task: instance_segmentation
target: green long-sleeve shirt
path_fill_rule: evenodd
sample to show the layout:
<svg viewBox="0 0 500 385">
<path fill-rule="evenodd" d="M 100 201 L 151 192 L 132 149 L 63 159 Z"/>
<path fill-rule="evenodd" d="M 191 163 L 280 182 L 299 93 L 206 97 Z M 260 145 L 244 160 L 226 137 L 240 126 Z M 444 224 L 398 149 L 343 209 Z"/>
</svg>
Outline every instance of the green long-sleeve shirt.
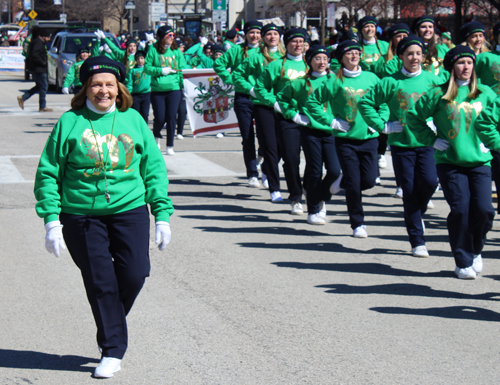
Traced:
<svg viewBox="0 0 500 385">
<path fill-rule="evenodd" d="M 136 66 L 129 71 L 127 75 L 126 81 L 125 83 L 130 93 L 135 93 L 142 94 L 147 93 L 151 91 L 151 76 L 146 73 L 143 67 L 138 67 Z"/>
<path fill-rule="evenodd" d="M 234 80 L 232 74 L 246 58 L 251 56 L 258 52 L 258 49 L 244 46 L 246 45 L 237 45 L 226 52 L 214 62 L 213 67 L 214 70 L 222 80 L 226 84 L 231 85 L 235 85 Z M 237 86 L 235 86 L 235 92 L 246 93 Z"/>
<path fill-rule="evenodd" d="M 498 95 L 500 95 L 500 51 L 493 51 L 491 52 L 485 52 L 477 55 L 475 67 L 475 71 L 477 76 L 481 83 L 488 86 Z"/>
<path fill-rule="evenodd" d="M 342 132 L 338 130 L 333 130 L 333 134 L 338 137 L 357 140 L 364 140 L 378 137 L 378 132 L 370 130 L 369 126 L 358 112 L 359 101 L 369 90 L 374 88 L 381 81 L 378 77 L 372 73 L 367 71 L 362 71 L 360 75 L 356 77 L 344 77 L 342 82 L 337 76 L 332 76 L 311 94 L 306 103 L 306 115 L 323 126 L 330 128 L 334 119 L 341 119 L 349 122 L 351 129 L 347 132 Z M 389 116 L 389 110 L 386 104 L 381 103 L 381 107 L 375 113 L 381 115 L 380 119 L 387 120 Z M 323 108 L 328 103 L 329 109 Z"/>
<path fill-rule="evenodd" d="M 151 46 L 145 58 L 145 73 L 151 76 L 151 92 L 165 92 L 179 90 L 183 87 L 183 78 L 181 70 L 189 68 L 185 62 L 184 56 L 179 49 L 173 50 L 169 47 L 164 54 L 159 54 L 155 46 Z M 167 75 L 162 75 L 162 68 L 167 67 L 179 71 L 176 73 L 171 73 Z"/>
<path fill-rule="evenodd" d="M 438 77 L 428 72 L 422 71 L 418 76 L 408 77 L 401 72 L 394 74 L 383 79 L 372 89 L 365 95 L 361 99 L 358 104 L 358 108 L 367 124 L 378 131 L 383 132 L 386 121 L 400 121 L 404 130 L 400 133 L 393 133 L 389 135 L 388 144 L 401 147 L 414 148 L 432 145 L 432 143 L 419 141 L 415 136 L 410 126 L 407 125 L 406 116 L 407 112 L 422 95 L 434 85 L 441 83 Z M 377 112 L 377 107 L 385 103 L 387 104 L 390 110 L 390 115 L 388 120 L 384 120 Z"/>
<path fill-rule="evenodd" d="M 74 63 L 69 69 L 63 84 L 63 88 L 68 88 L 72 85 L 74 85 L 74 87 L 82 87 L 82 84 L 79 77 L 81 65 L 82 65 L 84 61 L 82 59 L 81 61 Z"/>
<path fill-rule="evenodd" d="M 488 107 L 484 108 L 481 113 L 476 119 L 474 124 L 474 128 L 479 138 L 486 147 L 491 150 L 500 151 L 500 99 L 498 96 Z"/>
<path fill-rule="evenodd" d="M 434 143 L 438 137 L 449 142 L 449 148 L 445 151 L 436 150 L 434 156 L 437 164 L 444 163 L 452 164 L 464 167 L 475 167 L 490 163 L 492 156 L 482 143 L 473 127 L 477 117 L 496 97 L 495 93 L 486 86 L 479 85 L 481 93 L 474 101 L 467 97 L 470 91 L 468 86 L 458 87 L 458 94 L 454 101 L 450 102 L 441 98 L 445 92 L 439 87 L 433 88 L 423 95 L 407 113 L 407 121 L 415 136 L 421 142 Z M 436 134 L 427 126 L 426 121 L 430 116 L 432 118 L 437 130 Z"/>
<path fill-rule="evenodd" d="M 156 220 L 167 221 L 173 212 L 172 202 L 168 195 L 168 177 L 164 159 L 149 128 L 139 113 L 131 108 L 124 112 L 115 111 L 104 115 L 96 114 L 85 107 L 80 110 L 71 110 L 63 114 L 55 126 L 47 141 L 39 162 L 35 180 L 34 192 L 37 200 L 36 212 L 46 223 L 56 220 L 61 212 L 79 215 L 108 215 L 127 211 L 149 203 Z M 110 196 L 110 204 L 105 199 L 104 165 L 106 166 L 107 186 Z M 91 127 L 89 119 L 93 122 Z"/>
<path fill-rule="evenodd" d="M 371 67 L 387 53 L 389 45 L 387 42 L 378 39 L 376 44 L 362 45 L 362 50 L 360 58 L 360 64 L 361 68 L 365 71 L 371 71 Z"/>
</svg>

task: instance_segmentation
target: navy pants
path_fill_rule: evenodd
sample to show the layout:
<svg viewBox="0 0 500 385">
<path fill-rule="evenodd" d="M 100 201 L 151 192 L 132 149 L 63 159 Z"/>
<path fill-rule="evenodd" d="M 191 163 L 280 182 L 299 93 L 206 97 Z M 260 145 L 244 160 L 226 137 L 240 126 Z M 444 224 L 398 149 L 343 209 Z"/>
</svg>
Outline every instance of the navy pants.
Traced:
<svg viewBox="0 0 500 385">
<path fill-rule="evenodd" d="M 186 101 L 184 93 L 184 90 L 181 90 L 181 98 L 179 106 L 177 113 L 177 133 L 178 135 L 182 135 L 187 115 L 187 110 Z"/>
<path fill-rule="evenodd" d="M 48 88 L 48 80 L 46 72 L 42 73 L 37 73 L 31 72 L 32 77 L 35 82 L 35 86 L 28 91 L 24 94 L 22 96 L 23 101 L 25 101 L 38 92 L 39 94 L 39 109 L 43 109 L 46 108 L 46 96 Z"/>
<path fill-rule="evenodd" d="M 423 233 L 422 220 L 423 215 L 426 211 L 428 202 L 434 193 L 438 184 L 437 177 L 437 173 L 434 158 L 434 147 L 428 147 L 407 148 L 396 146 L 391 146 L 391 151 L 395 173 L 403 191 L 403 202 L 405 223 L 412 248 L 423 245 L 425 245 L 425 238 Z"/>
<path fill-rule="evenodd" d="M 181 90 L 174 90 L 176 91 L 160 92 L 151 92 L 151 102 L 154 114 L 153 133 L 156 138 L 162 138 L 161 131 L 166 122 L 167 140 L 167 147 L 173 147 L 174 143 L 174 137 L 177 119 L 177 113 L 181 97 Z"/>
<path fill-rule="evenodd" d="M 449 240 L 457 267 L 464 268 L 472 266 L 474 256 L 481 253 L 485 243 L 487 232 L 491 229 L 494 216 L 494 210 L 491 197 L 491 170 L 490 166 L 468 167 L 461 167 L 449 164 L 437 164 L 437 170 L 445 198 L 450 207 L 450 212 L 447 218 Z"/>
<path fill-rule="evenodd" d="M 133 93 L 132 95 L 133 99 L 133 103 L 132 108 L 140 113 L 140 114 L 148 124 L 148 119 L 149 115 L 151 100 L 151 93 L 149 92 L 147 93 Z"/>
<path fill-rule="evenodd" d="M 335 146 L 336 140 L 332 134 L 319 130 L 302 126 L 300 127 L 301 135 L 301 142 L 306 161 L 306 169 L 303 184 L 307 194 L 306 198 L 308 210 L 308 214 L 315 214 L 319 213 L 320 207 L 320 201 L 328 202 L 331 198 L 330 189 L 331 184 L 340 176 L 340 165 Z M 327 172 L 323 180 L 323 163 Z"/>
<path fill-rule="evenodd" d="M 234 109 L 238 122 L 240 132 L 242 139 L 242 146 L 245 165 L 248 178 L 254 177 L 258 177 L 257 163 L 256 159 L 255 132 L 253 122 L 254 117 L 253 114 L 253 104 L 250 100 L 249 95 L 236 92 L 235 95 L 235 102 Z"/>
<path fill-rule="evenodd" d="M 377 151 L 379 142 L 376 138 L 364 140 L 355 140 L 336 137 L 336 148 L 343 174 L 341 185 L 345 190 L 346 194 L 346 203 L 348 210 L 351 227 L 353 230 L 364 224 L 364 213 L 362 203 L 362 191 L 372 188 L 375 184 L 375 180 L 378 172 Z"/>
<path fill-rule="evenodd" d="M 272 108 L 260 105 L 255 105 L 254 110 L 257 135 L 259 139 L 259 150 L 261 151 L 264 162 L 262 165 L 262 172 L 267 175 L 270 192 L 280 191 L 279 162 L 281 158 L 278 143 L 274 108 Z"/>
<path fill-rule="evenodd" d="M 302 203 L 302 186 L 299 168 L 300 164 L 301 139 L 300 126 L 292 121 L 284 118 L 282 114 L 276 113 L 276 118 L 278 126 L 278 136 L 279 146 L 284 163 L 283 166 L 286 181 L 289 193 L 289 201 Z"/>
<path fill-rule="evenodd" d="M 149 248 L 149 213 L 146 205 L 135 209 L 111 215 L 98 216 L 92 215 L 77 215 L 61 213 L 60 220 L 63 225 L 63 233 L 64 239 L 72 258 L 81 272 L 88 298 L 97 328 L 97 341 L 102 350 L 103 357 L 123 358 L 128 344 L 128 334 L 126 318 L 150 271 Z"/>
<path fill-rule="evenodd" d="M 500 153 L 499 151 L 491 150 L 491 155 L 492 153 L 493 158 L 491 161 L 491 167 L 492 179 L 495 183 L 497 194 L 500 194 Z M 497 212 L 500 212 L 500 198 L 497 203 Z"/>
</svg>

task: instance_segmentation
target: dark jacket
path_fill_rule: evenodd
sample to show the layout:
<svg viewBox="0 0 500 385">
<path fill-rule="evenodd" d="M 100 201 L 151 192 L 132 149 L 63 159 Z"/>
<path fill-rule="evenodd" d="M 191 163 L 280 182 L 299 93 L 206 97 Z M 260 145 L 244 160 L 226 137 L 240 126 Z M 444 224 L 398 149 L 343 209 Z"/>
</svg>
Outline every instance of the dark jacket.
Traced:
<svg viewBox="0 0 500 385">
<path fill-rule="evenodd" d="M 34 73 L 42 73 L 47 72 L 47 53 L 45 44 L 43 40 L 39 37 L 33 39 L 30 45 L 29 51 L 27 59 L 27 70 Z"/>
</svg>

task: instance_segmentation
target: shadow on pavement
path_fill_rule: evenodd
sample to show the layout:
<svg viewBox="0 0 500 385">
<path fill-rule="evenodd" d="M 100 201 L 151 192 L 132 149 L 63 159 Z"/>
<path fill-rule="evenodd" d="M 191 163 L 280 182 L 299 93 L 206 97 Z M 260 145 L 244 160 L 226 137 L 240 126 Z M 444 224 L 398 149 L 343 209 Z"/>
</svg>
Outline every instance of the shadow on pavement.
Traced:
<svg viewBox="0 0 500 385">
<path fill-rule="evenodd" d="M 245 233 L 268 234 L 288 235 L 299 236 L 327 236 L 331 234 L 325 233 L 314 231 L 299 229 L 288 227 L 240 227 L 236 228 L 232 227 L 231 228 L 213 227 L 194 227 L 197 229 L 208 232 L 227 233 Z"/>
<path fill-rule="evenodd" d="M 454 319 L 464 319 L 482 321 L 489 321 L 500 322 L 500 314 L 491 310 L 474 307 L 464 306 L 456 306 L 452 307 L 436 308 L 415 309 L 396 307 L 376 307 L 369 309 L 380 313 L 391 314 L 419 315 L 424 316 L 430 316 Z"/>
<path fill-rule="evenodd" d="M 7 349 L 0 349 L 0 367 L 8 368 L 29 369 L 56 370 L 62 371 L 85 372 L 93 373 L 94 367 L 83 366 L 91 363 L 99 363 L 99 359 L 70 355 L 58 355 L 32 351 L 22 351 Z"/>
</svg>

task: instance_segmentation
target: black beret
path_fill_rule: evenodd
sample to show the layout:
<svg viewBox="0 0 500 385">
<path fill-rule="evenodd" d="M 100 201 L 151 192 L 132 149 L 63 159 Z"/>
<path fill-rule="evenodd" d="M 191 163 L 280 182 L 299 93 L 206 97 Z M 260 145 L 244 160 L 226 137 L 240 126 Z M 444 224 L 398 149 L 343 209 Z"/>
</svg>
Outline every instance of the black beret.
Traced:
<svg viewBox="0 0 500 385">
<path fill-rule="evenodd" d="M 226 38 L 229 39 L 234 39 L 236 37 L 237 33 L 235 29 L 232 29 L 228 31 L 227 32 L 225 35 Z"/>
<path fill-rule="evenodd" d="M 276 31 L 281 35 L 282 35 L 282 31 L 280 27 L 279 27 L 273 23 L 269 23 L 269 24 L 264 25 L 261 32 L 262 36 L 265 36 L 266 33 L 270 31 Z"/>
<path fill-rule="evenodd" d="M 400 41 L 397 47 L 397 55 L 401 55 L 405 52 L 407 48 L 413 45 L 416 45 L 421 47 L 423 52 L 424 50 L 424 44 L 423 39 L 415 35 L 411 35 L 407 37 L 406 37 L 401 40 Z"/>
<path fill-rule="evenodd" d="M 478 32 L 483 32 L 483 34 L 485 30 L 485 26 L 480 22 L 474 21 L 467 23 L 462 26 L 459 31 L 459 36 L 462 42 L 466 41 L 467 38 L 471 35 Z"/>
<path fill-rule="evenodd" d="M 145 58 L 147 53 L 146 52 L 145 50 L 138 50 L 135 54 L 135 59 L 137 60 L 138 57 L 143 57 Z"/>
<path fill-rule="evenodd" d="M 244 30 L 245 34 L 249 33 L 247 32 L 253 29 L 256 29 L 260 31 L 262 29 L 263 25 L 262 23 L 256 20 L 252 20 L 244 23 Z"/>
<path fill-rule="evenodd" d="M 412 24 L 412 30 L 415 34 L 416 32 L 416 31 L 421 24 L 425 22 L 429 22 L 433 24 L 434 25 L 435 24 L 434 19 L 435 18 L 426 15 L 422 15 L 414 20 Z"/>
<path fill-rule="evenodd" d="M 315 45 L 313 46 L 307 50 L 305 56 L 307 64 L 310 66 L 313 57 L 319 54 L 325 54 L 330 60 L 330 56 L 328 52 L 326 47 L 322 45 Z"/>
<path fill-rule="evenodd" d="M 306 35 L 308 36 L 307 32 L 304 29 L 300 28 L 290 28 L 285 32 L 284 37 L 284 43 L 286 47 L 290 41 L 296 38 L 301 38 L 306 39 Z"/>
<path fill-rule="evenodd" d="M 219 52 L 223 53 L 225 52 L 223 48 L 223 47 L 219 46 L 221 45 L 214 44 L 212 46 L 212 52 L 214 53 Z"/>
<path fill-rule="evenodd" d="M 359 36 L 351 30 L 350 29 L 348 30 L 342 34 L 340 41 L 350 40 L 358 42 L 359 40 Z"/>
<path fill-rule="evenodd" d="M 164 36 L 171 32 L 174 32 L 174 28 L 169 25 L 162 25 L 157 31 L 156 35 L 158 40 L 160 40 L 164 38 Z"/>
<path fill-rule="evenodd" d="M 80 68 L 80 80 L 82 84 L 85 84 L 89 78 L 95 74 L 102 73 L 110 73 L 116 76 L 116 77 L 119 82 L 124 82 L 126 75 L 126 69 L 123 63 L 112 60 L 105 56 L 98 56 L 94 57 L 91 57 L 85 60 Z"/>
<path fill-rule="evenodd" d="M 368 24 L 372 24 L 377 25 L 378 23 L 377 19 L 375 17 L 371 16 L 366 16 L 364 17 L 358 21 L 357 26 L 358 32 L 361 32 L 362 28 L 366 25 Z"/>
<path fill-rule="evenodd" d="M 456 61 L 457 61 L 461 58 L 465 57 L 469 57 L 473 60 L 474 66 L 475 64 L 476 56 L 474 52 L 470 47 L 462 45 L 458 45 L 447 52 L 444 59 L 443 64 L 444 68 L 449 72 L 451 72 Z"/>
<path fill-rule="evenodd" d="M 360 45 L 357 41 L 349 40 L 345 40 L 339 44 L 335 50 L 335 57 L 339 63 L 340 63 L 345 53 L 346 53 L 352 50 L 357 50 L 361 52 L 362 50 Z"/>
<path fill-rule="evenodd" d="M 81 47 L 80 47 L 77 52 L 77 55 L 75 56 L 79 56 L 83 53 L 90 53 L 90 49 L 89 48 Z"/>
<path fill-rule="evenodd" d="M 393 25 L 389 28 L 387 32 L 387 36 L 389 40 L 391 39 L 395 36 L 402 33 L 407 33 L 405 34 L 410 35 L 410 29 L 407 24 L 403 23 L 398 23 Z"/>
<path fill-rule="evenodd" d="M 130 40 L 127 40 L 125 44 L 127 48 L 130 44 L 134 44 L 138 45 L 137 41 L 133 39 L 128 39 Z"/>
</svg>

